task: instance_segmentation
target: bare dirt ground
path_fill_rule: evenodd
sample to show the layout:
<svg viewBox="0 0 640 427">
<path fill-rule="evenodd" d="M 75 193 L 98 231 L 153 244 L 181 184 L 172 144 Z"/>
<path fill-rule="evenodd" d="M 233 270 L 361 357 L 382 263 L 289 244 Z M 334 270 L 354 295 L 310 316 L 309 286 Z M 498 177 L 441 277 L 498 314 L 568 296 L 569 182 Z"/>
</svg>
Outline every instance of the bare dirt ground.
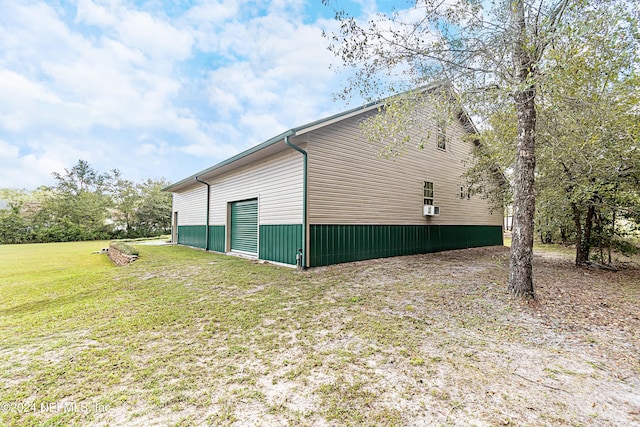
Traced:
<svg viewBox="0 0 640 427">
<path fill-rule="evenodd" d="M 140 410 L 134 418 L 126 410 L 120 419 L 111 417 L 105 424 L 142 425 L 321 426 L 640 426 L 640 268 L 636 263 L 618 272 L 574 267 L 570 252 L 536 252 L 534 265 L 537 301 L 528 302 L 509 296 L 506 287 L 508 247 L 490 247 L 342 264 L 298 273 L 296 283 L 264 282 L 259 273 L 253 286 L 219 286 L 214 289 L 220 299 L 224 295 L 247 306 L 273 298 L 253 322 L 222 339 L 217 330 L 227 326 L 221 321 L 207 337 L 192 341 L 201 351 L 197 367 L 190 362 L 175 367 L 198 372 L 195 383 L 200 391 L 184 391 L 175 398 L 165 389 L 162 397 L 170 402 L 186 399 L 210 402 L 199 408 L 174 404 L 155 411 Z M 181 339 L 166 337 L 164 347 L 167 352 Z M 257 311 L 252 307 L 241 319 Z"/>
<path fill-rule="evenodd" d="M 369 261 L 319 269 L 309 275 L 328 274 L 351 276 L 350 288 L 364 300 L 370 300 L 370 316 L 379 316 L 381 312 L 399 319 L 412 318 L 416 325 L 414 339 L 404 348 L 397 349 L 397 364 L 392 352 L 382 350 L 383 357 L 366 357 L 360 380 L 366 387 L 372 387 L 376 396 L 398 410 L 400 425 L 587 425 L 618 426 L 640 425 L 640 271 L 635 264 L 618 272 L 576 268 L 570 255 L 550 252 L 535 252 L 536 301 L 528 303 L 508 296 L 505 283 L 509 249 L 493 247 Z M 364 345 L 347 334 L 345 347 Z M 325 346 L 337 345 L 336 340 L 316 345 L 321 352 Z M 327 327 L 336 328 L 334 319 Z"/>
</svg>

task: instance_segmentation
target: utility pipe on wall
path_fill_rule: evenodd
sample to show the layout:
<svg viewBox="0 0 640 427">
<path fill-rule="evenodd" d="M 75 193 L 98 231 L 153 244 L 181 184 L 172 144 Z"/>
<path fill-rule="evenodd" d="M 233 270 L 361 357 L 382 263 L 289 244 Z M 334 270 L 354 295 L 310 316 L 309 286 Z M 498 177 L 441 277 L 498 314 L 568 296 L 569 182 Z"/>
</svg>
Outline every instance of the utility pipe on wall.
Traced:
<svg viewBox="0 0 640 427">
<path fill-rule="evenodd" d="M 205 244 L 205 250 L 208 251 L 209 249 L 209 226 L 210 204 L 210 186 L 207 182 L 200 180 L 196 175 L 195 180 L 198 182 L 203 184 L 207 186 L 206 211 L 206 215 Z"/>
<path fill-rule="evenodd" d="M 307 186 L 308 152 L 297 146 L 292 144 L 289 140 L 289 136 L 296 135 L 292 132 L 284 136 L 284 143 L 288 146 L 299 152 L 303 155 L 303 206 L 302 243 L 302 255 L 301 253 L 302 263 L 301 268 L 306 268 L 307 242 Z"/>
</svg>

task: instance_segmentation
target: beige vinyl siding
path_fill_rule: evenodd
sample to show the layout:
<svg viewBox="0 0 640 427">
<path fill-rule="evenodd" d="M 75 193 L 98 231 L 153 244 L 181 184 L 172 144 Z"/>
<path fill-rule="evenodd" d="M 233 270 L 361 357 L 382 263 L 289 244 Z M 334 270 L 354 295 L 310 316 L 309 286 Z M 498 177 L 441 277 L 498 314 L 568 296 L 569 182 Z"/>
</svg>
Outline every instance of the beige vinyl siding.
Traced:
<svg viewBox="0 0 640 427">
<path fill-rule="evenodd" d="M 189 225 L 206 225 L 206 185 L 199 183 L 195 183 L 195 185 L 185 190 L 173 194 L 173 211 L 178 213 L 178 226 Z"/>
<path fill-rule="evenodd" d="M 259 224 L 302 224 L 302 208 L 303 158 L 301 154 L 291 149 L 267 158 L 261 161 L 238 169 L 230 173 L 217 177 L 210 181 L 211 187 L 210 225 L 225 225 L 227 217 L 227 202 L 258 198 L 259 202 Z"/>
<path fill-rule="evenodd" d="M 308 179 L 309 223 L 314 224 L 422 224 L 445 225 L 502 225 L 502 210 L 491 213 L 487 202 L 478 196 L 472 196 L 470 200 L 460 198 L 460 187 L 463 183 L 461 176 L 465 169 L 463 161 L 469 158 L 474 142 L 461 140 L 466 133 L 460 121 L 454 120 L 447 128 L 447 151 L 436 148 L 436 127 L 434 122 L 429 126 L 430 134 L 424 149 L 420 150 L 415 147 L 417 139 L 409 143 L 409 149 L 407 153 L 392 160 L 378 157 L 379 150 L 382 145 L 372 146 L 362 135 L 358 124 L 363 118 L 362 114 L 304 135 L 309 144 L 309 172 Z M 425 218 L 422 214 L 424 181 L 434 182 L 434 205 L 440 207 L 441 216 Z"/>
</svg>

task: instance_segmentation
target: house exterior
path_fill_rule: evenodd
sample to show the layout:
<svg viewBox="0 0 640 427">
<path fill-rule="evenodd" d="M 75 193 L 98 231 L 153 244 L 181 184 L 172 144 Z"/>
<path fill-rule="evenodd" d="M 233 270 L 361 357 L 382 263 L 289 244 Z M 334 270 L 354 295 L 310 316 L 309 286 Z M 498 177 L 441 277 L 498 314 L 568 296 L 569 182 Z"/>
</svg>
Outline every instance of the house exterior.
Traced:
<svg viewBox="0 0 640 427">
<path fill-rule="evenodd" d="M 273 262 L 295 265 L 298 252 L 304 267 L 314 267 L 359 260 L 502 244 L 502 209 L 492 210 L 486 200 L 466 192 L 461 176 L 470 157 L 474 142 L 466 136 L 474 129 L 464 112 L 447 125 L 426 124 L 432 131 L 423 149 L 409 148 L 407 153 L 392 160 L 379 157 L 379 150 L 386 143 L 372 144 L 361 134 L 360 122 L 378 111 L 379 104 L 369 104 L 285 132 L 214 166 L 199 172 L 169 186 L 165 190 L 173 193 L 172 239 L 176 243 L 218 252 L 242 254 Z"/>
</svg>

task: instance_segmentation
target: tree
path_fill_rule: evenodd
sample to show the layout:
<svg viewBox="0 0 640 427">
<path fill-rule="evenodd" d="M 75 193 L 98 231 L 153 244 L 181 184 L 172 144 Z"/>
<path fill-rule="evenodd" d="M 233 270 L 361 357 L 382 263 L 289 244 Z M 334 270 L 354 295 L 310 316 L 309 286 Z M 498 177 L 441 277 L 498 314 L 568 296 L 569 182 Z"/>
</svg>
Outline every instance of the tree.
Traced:
<svg viewBox="0 0 640 427">
<path fill-rule="evenodd" d="M 161 190 L 166 187 L 171 183 L 163 179 L 157 180 L 148 179 L 137 185 L 141 198 L 136 215 L 138 231 L 142 235 L 149 236 L 167 233 L 171 227 L 172 197 L 170 193 Z"/>
<path fill-rule="evenodd" d="M 159 235 L 167 232 L 171 226 L 171 194 L 161 191 L 170 183 L 163 179 L 157 180 L 147 179 L 137 184 L 129 180 L 123 179 L 119 175 L 114 187 L 113 194 L 114 205 L 113 214 L 118 220 L 116 224 L 118 231 L 122 231 L 126 237 L 139 237 Z"/>
<path fill-rule="evenodd" d="M 0 243 L 7 244 L 26 243 L 36 241 L 37 237 L 34 227 L 34 219 L 42 204 L 47 195 L 46 189 L 42 187 L 32 191 L 24 189 L 6 188 L 0 189 L 0 199 L 7 205 L 4 209 L 0 209 Z"/>
<path fill-rule="evenodd" d="M 21 203 L 19 204 L 10 204 L 7 209 L 0 210 L 0 244 L 23 243 L 29 241 L 29 229 L 26 219 L 21 215 L 22 205 Z"/>
<path fill-rule="evenodd" d="M 112 197 L 114 204 L 113 208 L 113 213 L 116 219 L 116 227 L 124 231 L 127 236 L 132 237 L 131 233 L 135 228 L 135 219 L 136 213 L 141 197 L 138 189 L 134 182 L 123 178 L 119 171 L 115 171 L 114 177 L 115 181 L 112 191 Z"/>
<path fill-rule="evenodd" d="M 545 54 L 549 45 L 555 41 L 565 28 L 563 18 L 568 7 L 592 7 L 595 1 L 543 0 L 532 2 L 521 0 L 500 1 L 488 5 L 474 0 L 460 0 L 449 2 L 438 0 L 417 0 L 410 9 L 380 15 L 366 23 L 360 22 L 344 10 L 337 10 L 335 16 L 340 24 L 339 32 L 326 35 L 332 42 L 330 49 L 348 67 L 356 70 L 342 94 L 345 98 L 357 91 L 366 98 L 372 99 L 386 93 L 394 93 L 403 87 L 414 87 L 429 82 L 447 79 L 468 102 L 473 98 L 475 106 L 509 103 L 516 113 L 517 143 L 515 149 L 515 166 L 513 178 L 513 200 L 514 220 L 508 286 L 511 293 L 528 298 L 534 298 L 532 267 L 535 204 L 534 175 L 536 160 L 535 153 L 536 103 L 540 81 L 554 64 L 546 61 Z M 323 0 L 329 6 L 331 0 Z"/>
<path fill-rule="evenodd" d="M 104 238 L 108 238 L 111 233 L 107 220 L 112 202 L 109 193 L 111 175 L 98 173 L 85 160 L 79 160 L 77 164 L 70 169 L 65 169 L 64 175 L 56 172 L 52 174 L 57 182 L 55 186 L 49 188 L 49 195 L 44 201 L 34 220 L 38 239 L 42 241 L 66 241 L 89 240 Z"/>
<path fill-rule="evenodd" d="M 63 173 L 53 173 L 57 185 L 49 187 L 40 187 L 33 191 L 10 189 L 0 189 L 0 200 L 8 204 L 4 209 L 0 208 L 0 243 L 45 242 L 87 240 L 120 237 L 142 237 L 159 235 L 168 231 L 171 226 L 171 195 L 161 190 L 170 184 L 164 179 L 146 179 L 138 184 L 123 178 L 120 170 L 114 169 L 107 173 L 98 173 L 87 161 L 79 160 L 77 164 Z"/>
<path fill-rule="evenodd" d="M 89 192 L 104 193 L 108 187 L 110 181 L 112 177 L 108 174 L 100 174 L 91 167 L 87 161 L 78 159 L 78 163 L 70 169 L 65 169 L 65 173 L 61 174 L 57 172 L 51 173 L 57 182 L 55 189 L 62 194 L 79 195 L 85 192 Z"/>
<path fill-rule="evenodd" d="M 538 196 L 536 222 L 542 241 L 552 240 L 557 231 L 564 243 L 572 237 L 576 240 L 576 265 L 589 263 L 590 248 L 595 245 L 608 247 L 609 253 L 616 234 L 616 217 L 631 217 L 638 198 L 640 164 L 638 94 L 639 81 L 637 52 L 640 39 L 633 33 L 638 21 L 624 5 L 607 5 L 605 10 L 595 8 L 569 9 L 565 18 L 570 24 L 549 48 L 545 59 L 550 65 L 538 88 L 540 102 L 538 103 L 536 192 Z M 514 164 L 505 153 L 511 152 L 516 140 L 514 120 L 516 113 L 514 109 L 500 106 L 501 110 L 493 112 L 489 128 L 480 135 L 483 144 L 479 154 L 479 165 L 483 166 L 492 162 L 507 172 Z M 482 174 L 479 168 L 469 172 L 474 178 Z"/>
<path fill-rule="evenodd" d="M 589 262 L 591 248 L 594 244 L 611 247 L 615 233 L 616 218 L 633 207 L 634 199 L 639 194 L 640 178 L 640 113 L 637 109 L 640 99 L 637 89 L 640 85 L 637 51 L 640 40 L 634 37 L 632 30 L 638 23 L 624 7 L 610 8 L 609 14 L 597 14 L 591 10 L 584 11 L 583 18 L 600 31 L 588 31 L 583 27 L 572 27 L 570 36 L 559 40 L 550 52 L 549 60 L 561 64 L 553 78 L 553 84 L 545 85 L 539 133 L 541 143 L 540 192 L 543 199 L 554 204 L 570 213 L 576 240 L 576 265 L 583 265 Z"/>
</svg>

